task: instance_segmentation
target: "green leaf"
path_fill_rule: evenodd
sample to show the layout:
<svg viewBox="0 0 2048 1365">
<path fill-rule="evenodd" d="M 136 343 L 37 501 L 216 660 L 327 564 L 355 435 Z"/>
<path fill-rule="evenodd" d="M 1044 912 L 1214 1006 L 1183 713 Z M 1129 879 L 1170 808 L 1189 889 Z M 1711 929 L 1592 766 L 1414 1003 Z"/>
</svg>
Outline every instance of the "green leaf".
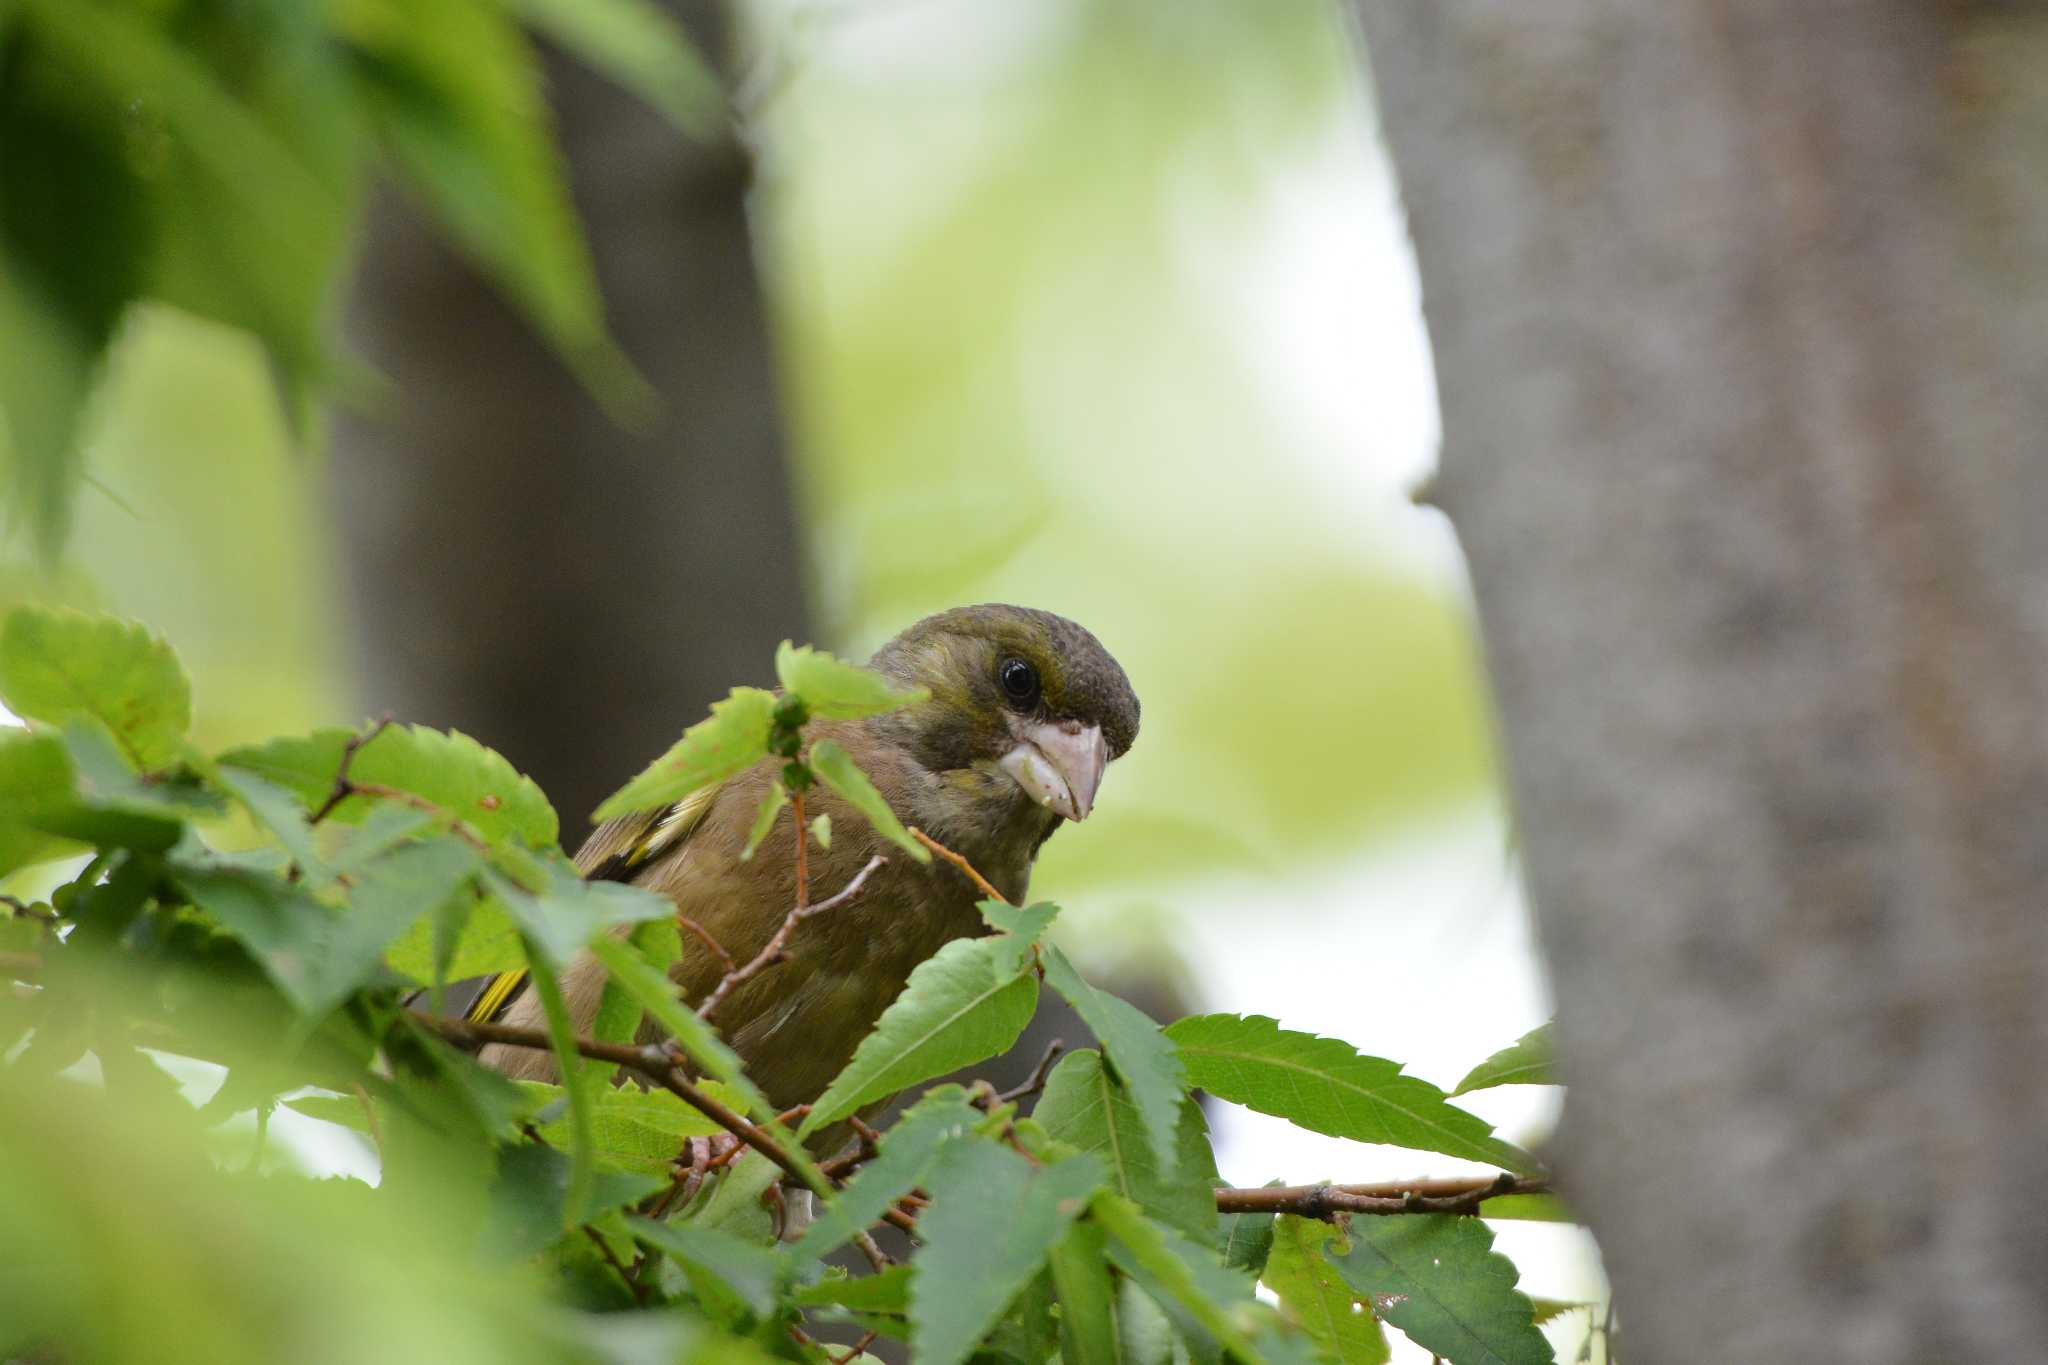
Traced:
<svg viewBox="0 0 2048 1365">
<path fill-rule="evenodd" d="M 1479 1216 L 1488 1219 L 1569 1223 L 1583 1223 L 1555 1194 L 1512 1194 L 1484 1200 L 1479 1207 Z"/>
<path fill-rule="evenodd" d="M 846 662 L 808 645 L 798 647 L 785 640 L 776 652 L 776 674 L 787 691 L 802 699 L 811 714 L 828 718 L 850 719 L 880 714 L 928 699 L 929 691 L 922 688 L 899 690 L 876 671 Z"/>
<path fill-rule="evenodd" d="M 604 1169 L 634 1171 L 652 1175 L 667 1174 L 688 1138 L 718 1134 L 725 1130 L 667 1090 L 605 1085 L 600 1087 L 592 1111 L 592 1140 L 599 1165 Z M 571 1127 L 566 1118 L 539 1127 L 538 1131 L 544 1140 L 560 1147 L 573 1139 Z M 545 1109 L 550 1098 L 565 1098 L 561 1087 L 539 1082 L 521 1082 L 536 1099 L 536 1112 Z M 706 1091 L 725 1103 L 742 1103 L 717 1082 L 701 1082 Z"/>
<path fill-rule="evenodd" d="M 1343 1244 L 1336 1227 L 1328 1223 L 1284 1215 L 1274 1228 L 1271 1252 L 1261 1279 L 1278 1297 L 1283 1313 L 1310 1334 L 1327 1359 L 1339 1365 L 1382 1365 L 1390 1356 L 1383 1328 L 1365 1298 L 1351 1290 L 1337 1270 L 1324 1258 L 1323 1248 L 1334 1239 Z"/>
<path fill-rule="evenodd" d="M 812 746 L 808 756 L 809 765 L 821 781 L 865 816 L 877 832 L 901 847 L 920 863 L 930 862 L 930 852 L 912 838 L 879 791 L 842 748 L 831 740 L 823 740 Z"/>
<path fill-rule="evenodd" d="M 1011 936 L 953 940 L 912 972 L 901 994 L 886 1010 L 845 1067 L 815 1103 L 799 1130 L 799 1137 L 816 1132 L 905 1087 L 992 1057 L 1010 1047 L 1031 1019 L 1037 1000 L 1037 981 L 1029 970 L 1029 945 Z"/>
<path fill-rule="evenodd" d="M 282 991 L 300 1010 L 313 1015 L 337 1002 L 327 991 L 332 981 L 320 970 L 321 956 L 334 934 L 338 915 L 302 889 L 270 874 L 215 863 L 202 859 L 173 861 L 172 875 L 191 901 L 217 924 L 245 944 Z"/>
<path fill-rule="evenodd" d="M 1353 1218 L 1348 1252 L 1325 1254 L 1354 1292 L 1369 1297 L 1380 1315 L 1424 1348 L 1456 1365 L 1546 1365 L 1554 1359 L 1552 1349 L 1534 1323 L 1532 1302 L 1516 1288 L 1517 1270 L 1507 1258 L 1492 1251 L 1493 1233 L 1481 1220 L 1444 1215 Z"/>
<path fill-rule="evenodd" d="M 879 1220 L 896 1199 L 916 1187 L 946 1144 L 969 1133 L 984 1117 L 967 1102 L 965 1090 L 956 1084 L 934 1088 L 903 1113 L 881 1138 L 876 1156 L 866 1162 L 829 1208 L 820 1210 L 790 1254 L 799 1261 L 821 1259 Z"/>
<path fill-rule="evenodd" d="M 977 908 L 988 923 L 997 930 L 1015 935 L 1028 942 L 1037 943 L 1059 912 L 1059 906 L 1050 902 L 1039 902 L 1020 908 L 995 900 L 983 900 L 978 903 Z"/>
<path fill-rule="evenodd" d="M 661 894 L 638 886 L 612 881 L 584 881 L 567 859 L 558 854 L 537 860 L 543 884 L 536 889 L 523 886 L 494 869 L 486 875 L 489 884 L 535 949 L 557 967 L 565 967 L 575 955 L 617 925 L 665 920 L 674 913 L 674 904 Z"/>
<path fill-rule="evenodd" d="M 558 150 L 553 143 L 538 61 L 524 34 L 502 9 L 461 0 L 354 0 L 346 11 L 360 101 L 408 184 L 431 208 L 455 243 L 492 276 L 599 398 L 618 413 L 639 415 L 651 406 L 651 395 L 605 331 L 596 277 L 572 206 Z"/>
<path fill-rule="evenodd" d="M 922 1245 L 913 1261 L 910 1308 L 915 1356 L 922 1365 L 952 1365 L 965 1360 L 1012 1300 L 1033 1277 L 1102 1181 L 1102 1169 L 1092 1157 L 1077 1155 L 1041 1168 L 994 1142 L 975 1141 L 950 1146 L 926 1182 L 932 1203 L 918 1218 Z"/>
<path fill-rule="evenodd" d="M 535 1143 L 519 1143 L 500 1148 L 497 1177 L 491 1192 L 491 1204 L 480 1245 L 509 1261 L 525 1260 L 559 1240 L 567 1228 L 573 1228 L 581 1219 L 569 1220 L 574 1177 L 572 1160 L 550 1147 Z M 599 1173 L 593 1179 L 583 1205 L 591 1214 L 637 1202 L 663 1187 L 665 1181 L 637 1174 Z"/>
<path fill-rule="evenodd" d="M 426 727 L 392 725 L 359 747 L 348 765 L 350 781 L 407 792 L 438 809 L 444 817 L 458 819 L 492 846 L 514 844 L 537 849 L 551 848 L 559 836 L 558 818 L 539 788 L 500 755 L 460 732 L 439 732 Z M 331 727 L 301 738 L 283 738 L 230 750 L 218 756 L 220 764 L 245 769 L 294 792 L 310 811 L 328 800 L 353 731 Z M 358 823 L 390 798 L 365 794 L 344 799 L 329 818 Z"/>
<path fill-rule="evenodd" d="M 430 984 L 437 978 L 451 982 L 525 967 L 519 927 L 500 898 L 489 894 L 478 900 L 466 892 L 442 906 L 442 914 L 451 916 L 446 922 L 437 917 L 418 920 L 385 950 L 386 964 L 421 984 Z M 437 944 L 447 952 L 436 973 Z"/>
<path fill-rule="evenodd" d="M 756 817 L 740 855 L 741 861 L 750 861 L 758 850 L 759 846 L 771 831 L 780 812 L 790 801 L 783 784 L 779 781 L 770 783 L 757 810 Z"/>
<path fill-rule="evenodd" d="M 1274 1215 L 1270 1213 L 1234 1213 L 1220 1216 L 1216 1244 L 1220 1255 L 1227 1267 L 1247 1271 L 1256 1275 L 1262 1272 L 1270 1254 L 1273 1238 Z"/>
<path fill-rule="evenodd" d="M 710 717 L 689 728 L 669 750 L 598 807 L 592 818 L 599 823 L 628 814 L 664 807 L 704 787 L 722 782 L 765 757 L 776 697 L 766 690 L 748 687 L 734 688 L 727 698 L 712 705 Z"/>
<path fill-rule="evenodd" d="M 1218 1182 L 1200 1106 L 1187 1096 L 1178 1097 L 1177 1158 L 1170 1172 L 1160 1167 L 1135 1102 L 1104 1065 L 1098 1052 L 1080 1049 L 1065 1056 L 1053 1070 L 1033 1115 L 1052 1138 L 1096 1156 L 1109 1172 L 1111 1187 L 1164 1223 L 1207 1245 L 1217 1240 L 1217 1218 L 1213 1191 Z"/>
<path fill-rule="evenodd" d="M 1558 1084 L 1554 1069 L 1554 1021 L 1539 1025 L 1507 1048 L 1492 1055 L 1470 1071 L 1450 1094 L 1454 1096 L 1481 1089 L 1514 1084 Z"/>
<path fill-rule="evenodd" d="M 1225 1268 L 1206 1247 L 1194 1244 L 1144 1217 L 1135 1204 L 1107 1192 L 1096 1195 L 1089 1215 L 1102 1225 L 1118 1250 L 1113 1255 L 1119 1266 L 1147 1281 L 1147 1290 L 1178 1305 L 1223 1348 L 1246 1360 L 1259 1359 L 1250 1337 L 1259 1322 L 1250 1278 Z"/>
<path fill-rule="evenodd" d="M 911 1266 L 898 1264 L 890 1266 L 878 1273 L 858 1276 L 831 1276 L 798 1289 L 793 1296 L 793 1301 L 800 1306 L 836 1305 L 861 1312 L 904 1315 L 908 1312 Z"/>
<path fill-rule="evenodd" d="M 223 766 L 216 771 L 216 779 L 271 835 L 312 886 L 323 887 L 333 881 L 333 873 L 317 846 L 305 812 L 291 793 L 254 773 Z"/>
<path fill-rule="evenodd" d="M 404 845 L 355 873 L 344 913 L 332 926 L 331 935 L 309 973 L 322 1003 L 336 1003 L 376 974 L 384 949 L 414 923 L 440 907 L 461 890 L 479 865 L 476 853 L 462 842 L 448 838 Z"/>
<path fill-rule="evenodd" d="M 569 1231 L 588 1218 L 597 1185 L 596 1156 L 593 1128 L 593 1109 L 600 1084 L 579 1066 L 580 1056 L 575 1049 L 575 1031 L 554 969 L 545 954 L 529 945 L 528 957 L 531 982 L 543 1006 L 546 1025 L 568 1097 L 571 1134 L 570 1169 L 562 1204 L 562 1230 Z"/>
<path fill-rule="evenodd" d="M 1174 1046 L 1150 1018 L 1124 1000 L 1087 984 L 1057 947 L 1046 945 L 1041 951 L 1046 983 L 1067 999 L 1102 1045 L 1109 1064 L 1137 1109 L 1162 1179 L 1171 1179 L 1178 1152 L 1178 1137 L 1188 1085 L 1187 1072 Z M 1196 1234 L 1206 1241 L 1209 1233 Z"/>
<path fill-rule="evenodd" d="M 680 132 L 701 137 L 715 131 L 725 103 L 718 80 L 676 20 L 650 0 L 506 0 L 514 12 L 530 27 L 663 114 Z"/>
<path fill-rule="evenodd" d="M 1496 1138 L 1486 1121 L 1449 1104 L 1437 1086 L 1402 1073 L 1398 1063 L 1362 1055 L 1340 1040 L 1283 1029 L 1270 1017 L 1217 1014 L 1184 1018 L 1165 1030 L 1178 1047 L 1191 1084 L 1222 1098 L 1327 1135 L 1441 1153 L 1531 1174 L 1537 1165 L 1530 1155 Z"/>
<path fill-rule="evenodd" d="M 172 649 L 139 624 L 110 617 L 30 606 L 16 607 L 0 626 L 0 700 L 21 717 L 61 727 L 81 717 L 98 722 L 113 737 L 126 761 L 139 771 L 150 772 L 171 765 L 181 751 L 191 717 L 190 685 Z"/>
<path fill-rule="evenodd" d="M 711 1276 L 733 1302 L 757 1319 L 768 1319 L 775 1313 L 785 1267 L 783 1259 L 770 1249 L 717 1230 L 685 1222 L 661 1223 L 637 1216 L 627 1218 L 627 1225 L 634 1236 L 698 1273 L 690 1277 L 701 1301 L 709 1296 L 703 1276 Z M 740 1315 L 730 1314 L 728 1322 Z"/>
<path fill-rule="evenodd" d="M 76 812 L 77 775 L 68 750 L 59 736 L 10 728 L 0 730 L 0 874 L 65 853 L 73 847 L 51 831 L 47 823 Z M 171 825 L 161 848 L 176 842 L 177 830 Z"/>
<path fill-rule="evenodd" d="M 1077 1221 L 1050 1254 L 1049 1262 L 1060 1307 L 1060 1348 L 1062 1365 L 1122 1365 L 1124 1354 L 1117 1330 L 1116 1289 L 1105 1255 L 1105 1234 L 1097 1221 Z"/>
</svg>

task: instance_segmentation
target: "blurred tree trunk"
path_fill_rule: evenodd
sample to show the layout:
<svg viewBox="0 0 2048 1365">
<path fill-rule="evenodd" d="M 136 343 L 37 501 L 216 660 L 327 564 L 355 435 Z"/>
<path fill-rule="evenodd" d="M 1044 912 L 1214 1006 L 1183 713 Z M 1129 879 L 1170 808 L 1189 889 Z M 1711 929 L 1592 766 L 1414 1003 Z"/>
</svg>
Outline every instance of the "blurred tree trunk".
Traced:
<svg viewBox="0 0 2048 1365">
<path fill-rule="evenodd" d="M 1600 1239 L 1618 1295 L 1624 1360 L 2039 1360 L 2048 1320 L 2048 459 L 2048 17 L 2040 4 L 1560 0 L 1358 0 L 1419 259 L 1444 409 L 1443 501 L 1470 555 L 1539 924 L 1554 976 L 1571 1101 L 1552 1156 Z"/>
<path fill-rule="evenodd" d="M 504 752 L 555 798 L 572 849 L 594 804 L 658 753 L 732 683 L 762 680 L 778 640 L 807 635 L 798 543 L 781 446 L 771 355 L 746 220 L 747 156 L 730 138 L 692 144 L 645 107 L 571 61 L 550 60 L 548 76 L 570 176 L 600 275 L 612 330 L 666 405 L 653 430 L 637 435 L 616 428 L 499 295 L 404 204 L 388 197 L 375 213 L 351 312 L 351 340 L 397 390 L 388 410 L 341 423 L 332 464 L 351 585 L 365 708 L 465 730 Z M 724 51 L 717 5 L 696 2 L 678 7 L 708 55 Z"/>
</svg>

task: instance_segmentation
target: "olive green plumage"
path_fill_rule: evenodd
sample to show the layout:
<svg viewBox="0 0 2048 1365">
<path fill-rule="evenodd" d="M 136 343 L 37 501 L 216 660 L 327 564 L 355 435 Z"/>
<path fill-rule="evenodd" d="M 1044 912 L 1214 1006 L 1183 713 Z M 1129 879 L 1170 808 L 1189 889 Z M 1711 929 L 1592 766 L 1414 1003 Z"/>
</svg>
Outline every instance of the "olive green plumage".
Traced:
<svg viewBox="0 0 2048 1365">
<path fill-rule="evenodd" d="M 878 650 L 869 665 L 901 685 L 927 688 L 929 699 L 897 712 L 857 721 L 812 723 L 811 739 L 836 739 L 873 780 L 899 816 L 964 856 L 1008 898 L 1023 900 L 1037 850 L 1066 818 L 1086 818 L 1104 765 L 1130 748 L 1138 729 L 1139 704 L 1121 667 L 1088 630 L 1052 613 L 1002 604 L 959 608 L 918 622 Z M 971 881 L 942 859 L 921 865 L 878 837 L 863 817 L 824 788 L 811 789 L 807 813 L 831 816 L 832 846 L 808 851 L 809 898 L 820 901 L 841 889 L 875 853 L 888 858 L 854 902 L 799 925 L 783 962 L 742 984 L 722 1003 L 715 1021 L 771 1099 L 784 1107 L 813 1099 L 836 1074 L 915 966 L 953 938 L 984 932 Z M 794 861 L 788 808 L 752 861 L 739 856 L 775 768 L 766 761 L 678 808 L 624 817 L 597 829 L 576 857 L 579 868 L 661 891 L 739 961 L 763 948 L 795 901 Z M 604 975 L 593 959 L 582 958 L 563 973 L 564 996 L 578 1031 L 588 1031 L 600 1002 Z M 725 969 L 688 934 L 674 976 L 692 1002 L 710 993 Z M 513 1075 L 548 1079 L 555 1069 L 548 1054 L 493 1047 L 484 1059 Z M 528 991 L 505 1010 L 507 1023 L 540 1026 L 540 1006 Z"/>
</svg>

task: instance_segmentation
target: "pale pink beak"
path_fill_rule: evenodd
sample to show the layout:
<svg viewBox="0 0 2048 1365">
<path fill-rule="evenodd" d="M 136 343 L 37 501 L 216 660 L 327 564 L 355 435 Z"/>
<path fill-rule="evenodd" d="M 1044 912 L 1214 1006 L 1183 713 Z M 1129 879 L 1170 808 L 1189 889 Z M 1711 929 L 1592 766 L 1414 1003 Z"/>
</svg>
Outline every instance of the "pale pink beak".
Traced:
<svg viewBox="0 0 2048 1365">
<path fill-rule="evenodd" d="M 1089 816 L 1108 759 L 1107 748 L 1099 727 L 1082 727 L 1073 722 L 1059 723 L 1039 722 L 1022 727 L 1017 745 L 998 763 L 1036 803 L 1070 820 L 1081 821 Z"/>
</svg>

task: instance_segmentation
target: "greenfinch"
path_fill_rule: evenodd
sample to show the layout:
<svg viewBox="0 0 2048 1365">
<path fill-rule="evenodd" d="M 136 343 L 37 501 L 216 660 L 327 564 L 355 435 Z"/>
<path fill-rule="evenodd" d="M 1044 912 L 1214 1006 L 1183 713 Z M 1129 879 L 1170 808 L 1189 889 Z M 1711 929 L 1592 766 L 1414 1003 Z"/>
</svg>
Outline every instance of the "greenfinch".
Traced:
<svg viewBox="0 0 2048 1365">
<path fill-rule="evenodd" d="M 900 687 L 924 689 L 927 699 L 882 715 L 852 721 L 813 721 L 807 735 L 837 741 L 873 781 L 900 818 L 961 855 L 1012 903 L 1024 901 L 1036 853 L 1062 824 L 1091 814 L 1107 764 L 1127 752 L 1138 730 L 1139 704 L 1123 669 L 1089 630 L 1053 613 L 1008 605 L 963 607 L 921 620 L 879 649 L 868 665 Z M 739 984 L 720 1004 L 714 1021 L 778 1108 L 809 1102 L 836 1076 L 915 967 L 953 938 L 987 932 L 975 904 L 983 896 L 968 876 L 942 858 L 921 865 L 881 838 L 857 811 L 822 786 L 807 795 L 808 814 L 830 816 L 830 845 L 808 850 L 808 900 L 819 902 L 842 890 L 877 853 L 888 859 L 847 904 L 799 923 L 786 946 L 786 959 Z M 595 830 L 575 859 L 585 877 L 627 882 L 665 894 L 694 925 L 672 974 L 692 1004 L 711 994 L 729 968 L 693 938 L 699 928 L 735 962 L 747 962 L 767 944 L 795 903 L 795 864 L 788 806 L 752 859 L 740 856 L 779 761 L 768 760 L 663 809 L 615 819 Z M 516 972 L 497 979 L 478 997 L 468 1016 L 536 1028 L 544 1024 L 539 1002 Z M 605 971 L 587 955 L 564 970 L 563 996 L 576 1030 L 587 1036 L 600 1003 Z M 491 1046 L 483 1060 L 516 1078 L 553 1079 L 554 1058 L 532 1049 Z"/>
</svg>

